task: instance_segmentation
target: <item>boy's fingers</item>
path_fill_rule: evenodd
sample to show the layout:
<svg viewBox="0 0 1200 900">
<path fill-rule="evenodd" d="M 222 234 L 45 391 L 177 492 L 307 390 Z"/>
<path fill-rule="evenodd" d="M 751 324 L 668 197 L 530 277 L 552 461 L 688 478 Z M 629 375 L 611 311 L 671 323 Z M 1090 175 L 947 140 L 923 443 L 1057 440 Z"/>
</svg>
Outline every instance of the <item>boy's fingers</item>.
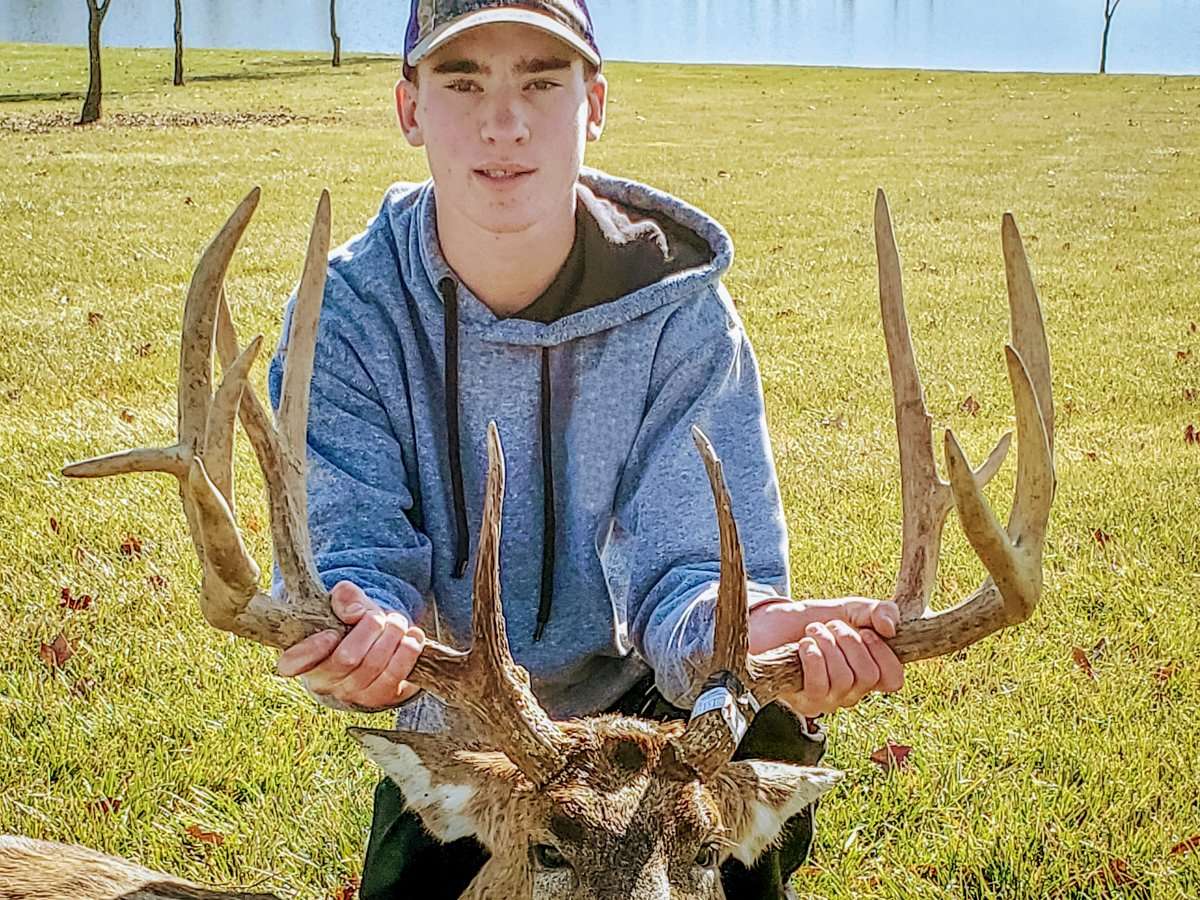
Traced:
<svg viewBox="0 0 1200 900">
<path fill-rule="evenodd" d="M 389 705 L 401 702 L 416 693 L 418 688 L 405 680 L 410 673 L 424 645 L 424 634 L 415 628 L 409 631 L 398 644 L 381 674 L 372 682 L 368 690 L 373 702 L 364 705 L 378 706 Z"/>
<path fill-rule="evenodd" d="M 801 660 L 804 677 L 804 686 L 798 696 L 805 707 L 815 712 L 831 711 L 828 703 L 829 691 L 829 677 L 824 656 L 818 643 L 812 636 L 807 636 L 798 641 L 798 650 Z"/>
<path fill-rule="evenodd" d="M 881 636 L 885 638 L 891 638 L 895 636 L 900 619 L 900 615 L 897 605 L 890 600 L 874 604 L 868 621 L 863 623 L 863 627 L 869 627 L 873 629 Z"/>
<path fill-rule="evenodd" d="M 394 614 L 385 614 L 383 629 L 360 662 L 340 681 L 332 687 L 334 695 L 340 700 L 353 703 L 360 694 L 369 689 L 372 684 L 387 668 L 396 650 L 405 636 L 407 629 L 407 623 L 404 617 Z M 376 704 L 361 703 L 368 706 Z"/>
<path fill-rule="evenodd" d="M 885 692 L 893 692 L 898 691 L 903 687 L 904 679 L 904 667 L 887 644 L 871 630 L 863 630 L 862 635 L 865 644 L 879 670 L 879 678 L 875 689 Z"/>
<path fill-rule="evenodd" d="M 880 676 L 880 670 L 868 649 L 860 632 L 843 622 L 834 622 L 828 626 L 851 672 L 852 683 L 839 699 L 842 706 L 852 706 L 877 686 Z"/>
<path fill-rule="evenodd" d="M 280 654 L 277 661 L 277 672 L 284 677 L 294 677 L 308 672 L 326 660 L 337 648 L 344 634 L 333 630 L 326 630 L 306 638 Z"/>
<path fill-rule="evenodd" d="M 361 619 L 341 641 L 337 648 L 329 658 L 308 673 L 310 688 L 317 693 L 326 694 L 331 693 L 339 682 L 352 672 L 368 653 L 371 647 L 383 632 L 386 618 L 382 611 L 366 612 Z"/>
<path fill-rule="evenodd" d="M 828 625 L 821 623 L 814 623 L 808 627 L 807 634 L 816 641 L 824 660 L 825 666 L 828 676 L 828 682 L 826 702 L 833 704 L 833 709 L 841 705 L 840 701 L 854 686 L 854 674 L 839 646 L 836 638 Z"/>
</svg>

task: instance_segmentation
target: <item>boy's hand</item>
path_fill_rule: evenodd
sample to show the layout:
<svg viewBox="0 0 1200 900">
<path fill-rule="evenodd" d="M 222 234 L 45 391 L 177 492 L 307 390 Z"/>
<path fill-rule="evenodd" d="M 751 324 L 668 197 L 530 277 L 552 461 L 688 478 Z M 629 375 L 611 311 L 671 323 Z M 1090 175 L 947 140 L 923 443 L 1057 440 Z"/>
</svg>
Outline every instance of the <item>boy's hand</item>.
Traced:
<svg viewBox="0 0 1200 900">
<path fill-rule="evenodd" d="M 419 689 L 406 680 L 424 646 L 425 637 L 421 628 L 411 625 L 402 613 L 385 611 L 370 599 L 353 583 L 342 581 L 331 590 L 331 605 L 336 617 L 354 627 L 344 635 L 334 631 L 324 631 L 307 638 L 282 653 L 276 666 L 280 674 L 289 677 L 304 675 L 307 686 L 315 694 L 331 697 L 342 703 L 365 709 L 384 709 L 396 706 L 413 696 Z"/>
<path fill-rule="evenodd" d="M 853 597 L 836 600 L 797 601 L 787 600 L 771 601 L 752 610 L 749 621 L 750 651 L 756 653 L 798 641 L 804 676 L 804 690 L 778 698 L 800 715 L 811 716 L 854 705 L 871 691 L 895 692 L 903 686 L 903 666 L 882 639 L 895 636 L 900 613 L 894 603 Z"/>
</svg>

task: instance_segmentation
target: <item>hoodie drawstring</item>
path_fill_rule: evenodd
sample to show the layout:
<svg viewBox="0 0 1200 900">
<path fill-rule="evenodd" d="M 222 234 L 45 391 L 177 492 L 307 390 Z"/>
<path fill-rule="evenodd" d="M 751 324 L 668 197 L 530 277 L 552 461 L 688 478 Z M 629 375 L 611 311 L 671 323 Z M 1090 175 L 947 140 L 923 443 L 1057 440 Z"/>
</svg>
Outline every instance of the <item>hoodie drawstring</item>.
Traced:
<svg viewBox="0 0 1200 900">
<path fill-rule="evenodd" d="M 539 606 L 533 640 L 539 642 L 550 617 L 553 595 L 553 578 L 555 566 L 556 550 L 555 543 L 556 529 L 553 456 L 551 422 L 551 381 L 549 348 L 543 347 L 541 353 L 540 421 L 543 483 L 543 547 Z"/>
<path fill-rule="evenodd" d="M 461 456 L 459 377 L 458 316 L 457 285 L 452 278 L 444 278 L 438 284 L 445 308 L 444 350 L 445 408 L 448 436 L 448 451 L 451 473 L 456 535 L 453 574 L 455 578 L 462 578 L 466 572 L 469 554 L 469 541 Z M 553 577 L 556 559 L 556 524 L 551 416 L 551 382 L 549 348 L 541 348 L 540 408 L 539 412 L 544 494 L 543 513 L 543 540 L 539 606 L 533 640 L 540 641 L 551 614 L 553 595 Z"/>
<path fill-rule="evenodd" d="M 459 413 L 458 356 L 458 317 L 457 286 L 453 279 L 444 277 L 439 284 L 445 307 L 444 358 L 445 395 L 449 461 L 450 462 L 456 533 L 453 573 L 455 578 L 463 578 L 467 569 L 469 550 L 468 528 L 463 483 Z"/>
</svg>

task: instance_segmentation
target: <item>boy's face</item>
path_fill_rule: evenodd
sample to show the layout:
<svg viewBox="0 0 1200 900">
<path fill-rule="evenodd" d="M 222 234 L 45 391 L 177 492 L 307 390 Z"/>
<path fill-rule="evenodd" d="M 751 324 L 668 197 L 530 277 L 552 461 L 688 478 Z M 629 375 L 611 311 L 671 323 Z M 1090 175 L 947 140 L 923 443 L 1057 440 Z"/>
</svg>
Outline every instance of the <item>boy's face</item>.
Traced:
<svg viewBox="0 0 1200 900">
<path fill-rule="evenodd" d="M 546 221 L 562 221 L 564 208 L 569 209 L 587 141 L 599 138 L 605 115 L 606 85 L 603 75 L 585 78 L 583 59 L 567 45 L 541 30 L 518 24 L 499 23 L 472 28 L 418 64 L 416 84 L 404 79 L 395 87 L 400 124 L 410 145 L 424 146 L 437 191 L 439 215 L 468 220 L 478 227 L 498 234 L 519 232 Z"/>
</svg>

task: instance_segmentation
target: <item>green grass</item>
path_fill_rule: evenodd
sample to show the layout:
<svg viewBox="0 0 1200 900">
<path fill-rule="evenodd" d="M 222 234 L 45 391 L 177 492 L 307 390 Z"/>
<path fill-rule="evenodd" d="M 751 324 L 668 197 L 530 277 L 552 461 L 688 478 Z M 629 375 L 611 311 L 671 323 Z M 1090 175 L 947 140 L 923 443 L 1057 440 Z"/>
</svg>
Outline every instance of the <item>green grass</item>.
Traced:
<svg viewBox="0 0 1200 900">
<path fill-rule="evenodd" d="M 977 459 L 1012 418 L 1000 349 L 1007 332 L 998 221 L 1006 208 L 1018 214 L 1043 298 L 1055 365 L 1060 483 L 1047 554 L 1047 591 L 1035 620 L 953 659 L 911 666 L 906 690 L 832 717 L 829 761 L 850 774 L 823 806 L 814 862 L 798 883 L 805 895 L 836 898 L 1198 896 L 1200 854 L 1168 851 L 1200 830 L 1200 666 L 1195 611 L 1200 599 L 1200 446 L 1185 444 L 1184 427 L 1200 422 L 1200 79 L 613 65 L 610 126 L 588 163 L 658 185 L 712 212 L 732 231 L 739 254 L 728 279 L 761 361 L 788 517 L 797 595 L 888 594 L 898 549 L 898 482 L 869 223 L 874 187 L 888 189 L 905 266 L 910 315 L 934 419 L 954 427 Z M 114 50 L 105 53 L 107 123 L 85 130 L 53 123 L 77 115 L 87 59 L 82 49 L 0 46 L 0 814 L 0 830 L 83 843 L 196 879 L 325 897 L 359 867 L 375 773 L 342 733 L 348 717 L 316 708 L 296 685 L 272 676 L 272 654 L 208 629 L 196 611 L 197 570 L 170 482 L 147 477 L 78 484 L 57 475 L 63 462 L 128 446 L 166 442 L 172 433 L 181 299 L 199 250 L 251 184 L 264 185 L 264 200 L 230 272 L 228 287 L 242 332 L 277 336 L 282 304 L 298 274 L 312 209 L 322 186 L 333 190 L 335 241 L 360 231 L 391 181 L 426 177 L 423 156 L 404 145 L 389 107 L 395 60 L 352 58 L 337 72 L 313 55 L 191 51 L 187 87 L 171 88 L 169 52 Z M 963 539 L 950 528 L 941 576 L 942 598 L 962 595 L 982 576 Z M 907 771 L 884 775 L 867 758 L 887 738 L 914 747 Z M 240 455 L 242 517 L 266 521 L 251 457 Z M 48 673 L 37 648 L 63 629 L 78 651 L 61 672 Z M 1092 681 L 1072 661 L 1072 649 L 1104 642 Z M 60 588 L 96 598 L 86 612 L 59 608 Z M 186 836 L 189 825 L 226 836 L 219 847 Z M 990 492 L 1001 507 L 1011 485 L 1011 463 Z M 247 532 L 257 558 L 269 558 L 264 530 Z M 144 540 L 141 557 L 119 552 L 127 533 Z M 1123 865 L 1125 885 L 1098 874 Z M 968 395 L 981 405 L 974 417 L 959 408 Z"/>
</svg>

